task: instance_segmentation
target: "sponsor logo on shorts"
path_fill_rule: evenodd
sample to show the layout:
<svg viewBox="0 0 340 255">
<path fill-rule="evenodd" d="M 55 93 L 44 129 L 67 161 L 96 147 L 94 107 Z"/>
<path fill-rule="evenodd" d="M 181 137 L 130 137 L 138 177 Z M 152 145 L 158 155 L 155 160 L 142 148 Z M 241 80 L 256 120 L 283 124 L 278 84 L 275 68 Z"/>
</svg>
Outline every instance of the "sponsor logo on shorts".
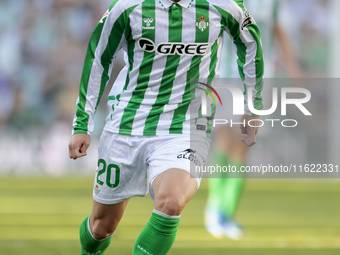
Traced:
<svg viewBox="0 0 340 255">
<path fill-rule="evenodd" d="M 199 160 L 195 154 L 197 152 L 194 150 L 189 148 L 189 149 L 184 150 L 184 151 L 177 156 L 177 159 L 186 159 L 192 161 L 195 165 L 200 166 L 201 164 L 200 160 Z"/>
</svg>

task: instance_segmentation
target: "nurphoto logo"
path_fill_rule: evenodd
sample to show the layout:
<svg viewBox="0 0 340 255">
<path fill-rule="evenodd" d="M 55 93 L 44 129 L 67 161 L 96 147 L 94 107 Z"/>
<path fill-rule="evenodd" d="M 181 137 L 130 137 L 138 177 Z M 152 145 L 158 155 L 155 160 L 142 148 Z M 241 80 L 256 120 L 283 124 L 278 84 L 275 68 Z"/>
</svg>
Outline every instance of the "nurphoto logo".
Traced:
<svg viewBox="0 0 340 255">
<path fill-rule="evenodd" d="M 253 87 L 249 87 L 246 89 L 247 95 L 245 99 L 244 93 L 239 87 L 229 84 L 218 84 L 216 87 L 228 89 L 232 93 L 233 107 L 233 115 L 245 115 L 245 102 L 251 114 L 258 116 L 267 116 L 273 114 L 277 109 L 279 96 L 277 87 L 272 88 L 272 104 L 269 110 L 256 110 L 253 104 L 253 99 L 255 95 Z M 294 105 L 306 116 L 313 116 L 304 105 L 305 104 L 310 101 L 311 97 L 310 91 L 304 88 L 290 87 L 281 87 L 281 116 L 287 116 L 287 105 Z M 283 120 L 277 119 L 266 119 L 264 120 L 257 120 L 260 125 L 255 127 L 260 127 L 264 126 L 265 122 L 271 122 L 273 128 L 275 122 L 281 122 L 283 127 L 296 127 L 298 124 L 297 120 L 293 119 L 287 119 Z M 207 92 L 201 96 L 201 103 L 202 115 L 207 115 L 208 109 L 207 96 L 210 96 L 217 107 L 217 103 L 213 95 L 209 90 L 199 87 L 197 88 Z M 232 120 L 230 121 L 223 119 L 213 119 L 213 126 L 229 124 L 233 124 Z M 215 94 L 219 100 L 222 107 L 222 101 L 220 96 L 214 88 L 206 83 L 198 82 L 198 84 L 205 86 Z M 300 95 L 300 98 L 289 98 L 290 94 Z M 246 126 L 246 123 L 234 123 L 235 124 Z M 253 121 L 251 120 L 247 125 L 252 126 Z M 294 123 L 288 126 L 287 122 Z"/>
</svg>

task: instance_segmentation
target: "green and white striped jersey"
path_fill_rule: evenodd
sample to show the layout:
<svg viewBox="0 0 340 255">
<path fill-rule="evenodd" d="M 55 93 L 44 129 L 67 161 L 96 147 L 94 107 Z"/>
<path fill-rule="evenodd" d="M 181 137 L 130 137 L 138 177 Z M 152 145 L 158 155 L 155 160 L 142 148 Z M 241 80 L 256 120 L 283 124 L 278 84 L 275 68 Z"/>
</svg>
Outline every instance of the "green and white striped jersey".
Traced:
<svg viewBox="0 0 340 255">
<path fill-rule="evenodd" d="M 211 129 L 210 124 L 214 114 L 214 106 L 210 109 L 206 115 L 202 116 L 201 111 L 201 97 L 205 92 L 190 84 L 190 79 L 211 79 L 219 77 L 220 56 L 223 42 L 223 31 L 227 31 L 237 48 L 238 65 L 246 86 L 252 87 L 255 109 L 262 109 L 262 101 L 260 93 L 262 89 L 263 63 L 263 57 L 258 27 L 244 8 L 243 0 L 182 0 L 177 3 L 167 0 L 115 0 L 95 29 L 89 43 L 82 75 L 73 132 L 91 134 L 94 126 L 94 115 L 104 90 L 109 80 L 112 67 L 112 62 L 121 47 L 125 53 L 125 60 L 126 64 L 113 85 L 108 98 L 108 105 L 110 113 L 106 120 L 105 131 L 122 134 L 148 136 L 171 134 L 188 134 L 196 122 L 207 123 L 206 133 L 208 137 Z"/>
</svg>

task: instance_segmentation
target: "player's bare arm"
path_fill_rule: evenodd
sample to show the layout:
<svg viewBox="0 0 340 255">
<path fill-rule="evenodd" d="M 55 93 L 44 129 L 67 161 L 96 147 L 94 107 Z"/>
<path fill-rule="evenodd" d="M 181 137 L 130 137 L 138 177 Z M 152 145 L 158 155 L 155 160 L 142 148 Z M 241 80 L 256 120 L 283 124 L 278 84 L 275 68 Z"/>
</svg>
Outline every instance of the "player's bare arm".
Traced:
<svg viewBox="0 0 340 255">
<path fill-rule="evenodd" d="M 244 126 L 242 125 L 240 126 L 241 130 L 241 133 L 247 135 L 247 137 L 245 137 L 241 138 L 241 141 L 250 147 L 256 144 L 256 136 L 258 132 L 259 126 L 256 120 L 258 120 L 261 118 L 259 117 L 251 116 L 247 115 L 243 115 L 241 121 L 242 122 L 246 123 L 245 124 Z M 255 120 L 251 122 L 251 126 L 249 125 L 249 121 L 251 120 Z"/>
<path fill-rule="evenodd" d="M 302 72 L 298 62 L 294 48 L 290 39 L 280 24 L 276 24 L 274 28 L 274 33 L 279 46 L 282 52 L 282 58 L 286 71 L 290 78 L 299 78 L 303 77 L 303 72 Z"/>
<path fill-rule="evenodd" d="M 87 150 L 90 145 L 91 140 L 91 136 L 87 134 L 79 133 L 77 133 L 72 136 L 69 143 L 69 157 L 74 160 L 80 157 L 86 156 L 87 154 Z"/>
</svg>

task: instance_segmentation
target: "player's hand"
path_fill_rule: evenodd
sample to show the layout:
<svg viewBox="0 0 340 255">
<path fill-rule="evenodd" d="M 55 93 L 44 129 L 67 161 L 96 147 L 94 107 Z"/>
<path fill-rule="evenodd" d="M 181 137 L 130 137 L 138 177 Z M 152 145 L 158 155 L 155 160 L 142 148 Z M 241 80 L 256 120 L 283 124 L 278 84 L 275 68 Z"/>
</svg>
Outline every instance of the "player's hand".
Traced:
<svg viewBox="0 0 340 255">
<path fill-rule="evenodd" d="M 86 152 L 88 148 L 90 145 L 91 140 L 91 136 L 87 134 L 77 133 L 79 134 L 74 134 L 71 138 L 69 145 L 69 157 L 74 160 L 80 157 L 86 156 L 87 154 Z"/>
<path fill-rule="evenodd" d="M 242 122 L 246 121 L 245 122 L 245 126 L 241 125 L 240 127 L 241 129 L 241 133 L 246 135 L 249 137 L 243 137 L 242 136 L 241 141 L 250 147 L 256 144 L 256 135 L 258 132 L 259 127 L 251 127 L 254 126 L 260 126 L 260 125 L 259 121 L 255 121 L 260 119 L 260 117 L 255 117 L 247 115 L 243 115 L 241 121 Z M 249 126 L 248 123 L 251 120 L 255 120 L 251 122 L 251 125 L 253 126 Z"/>
</svg>

